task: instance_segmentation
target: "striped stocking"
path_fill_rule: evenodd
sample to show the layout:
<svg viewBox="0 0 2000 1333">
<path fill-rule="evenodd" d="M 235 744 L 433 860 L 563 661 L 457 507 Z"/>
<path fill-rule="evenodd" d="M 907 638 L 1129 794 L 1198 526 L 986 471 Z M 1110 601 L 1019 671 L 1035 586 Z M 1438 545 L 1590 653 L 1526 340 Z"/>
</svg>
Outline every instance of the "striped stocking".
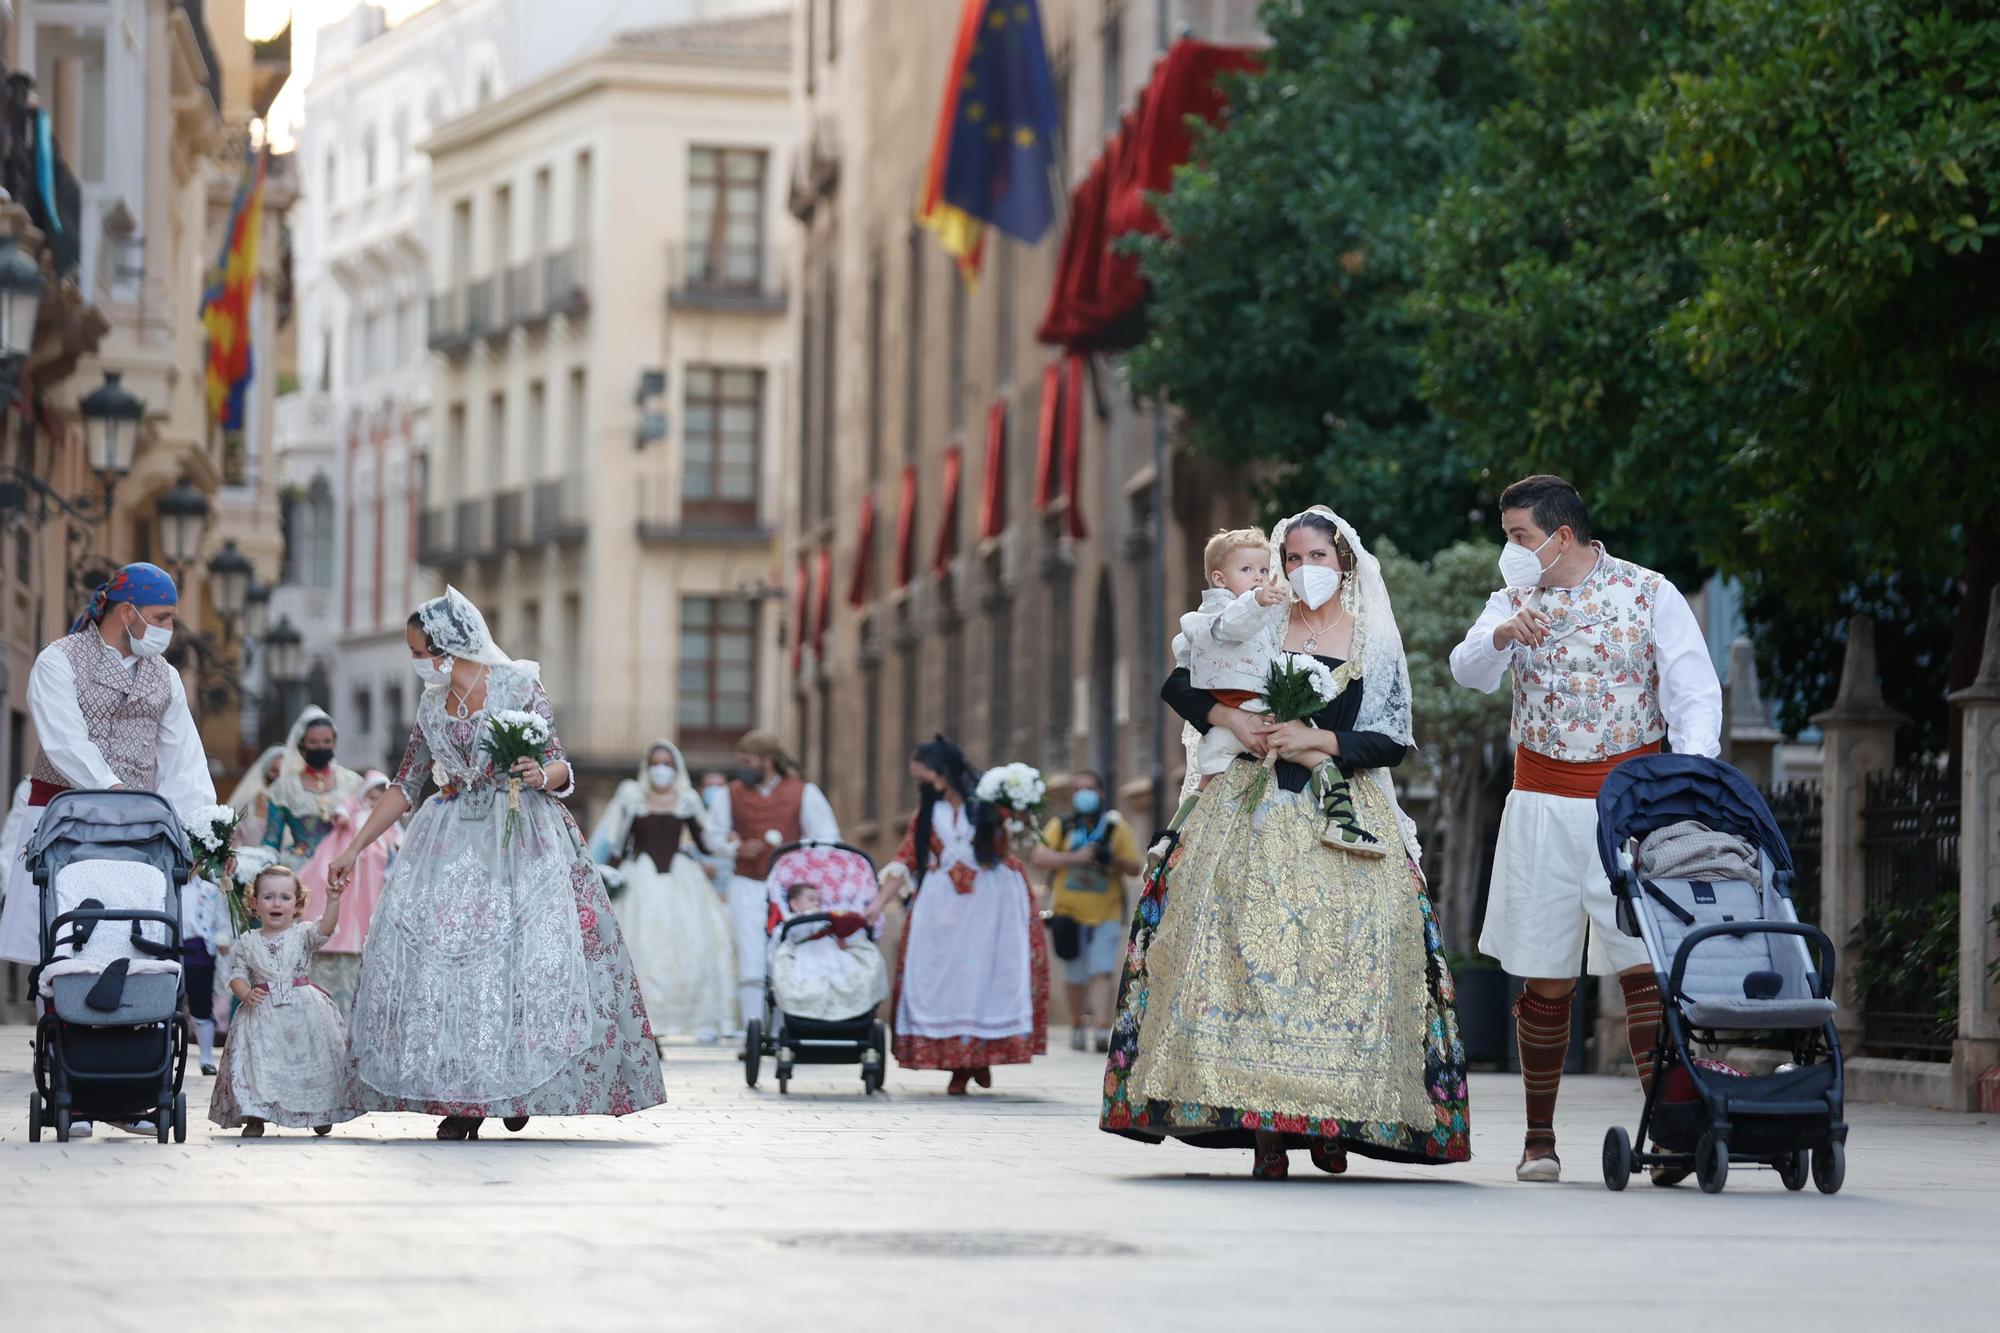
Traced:
<svg viewBox="0 0 2000 1333">
<path fill-rule="evenodd" d="M 1620 974 L 1619 980 L 1625 1001 L 1628 1046 L 1643 1090 L 1649 1091 L 1654 1070 L 1654 1054 L 1661 1018 L 1661 999 L 1655 974 L 1649 970 Z"/>
<path fill-rule="evenodd" d="M 1526 1102 L 1527 1142 L 1530 1147 L 1543 1145 L 1552 1150 L 1555 1142 L 1553 1115 L 1570 1040 L 1573 991 L 1558 997 L 1548 997 L 1526 989 L 1515 1003 L 1518 1048 Z"/>
</svg>

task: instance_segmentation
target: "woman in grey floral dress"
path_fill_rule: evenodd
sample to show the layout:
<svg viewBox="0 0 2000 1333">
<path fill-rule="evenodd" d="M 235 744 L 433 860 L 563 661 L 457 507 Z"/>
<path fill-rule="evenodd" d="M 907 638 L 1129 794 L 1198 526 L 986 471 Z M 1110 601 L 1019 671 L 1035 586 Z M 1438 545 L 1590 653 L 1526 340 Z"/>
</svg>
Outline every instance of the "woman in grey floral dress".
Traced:
<svg viewBox="0 0 2000 1333">
<path fill-rule="evenodd" d="M 560 798 L 575 786 L 535 664 L 509 659 L 495 647 L 479 610 L 453 589 L 417 609 L 407 632 L 415 671 L 426 682 L 409 746 L 397 777 L 352 845 L 329 867 L 329 878 L 344 884 L 360 852 L 416 803 L 428 775 L 442 787 L 412 819 L 366 938 L 350 1033 L 364 1108 L 441 1115 L 439 1138 L 473 1139 L 489 1114 L 517 1131 L 531 1115 L 625 1115 L 665 1101 L 660 1062 L 633 966 L 579 829 Z M 548 752 L 499 772 L 481 746 L 492 717 L 511 711 L 533 712 L 551 724 Z M 519 816 L 509 828 L 509 778 L 520 779 Z"/>
</svg>

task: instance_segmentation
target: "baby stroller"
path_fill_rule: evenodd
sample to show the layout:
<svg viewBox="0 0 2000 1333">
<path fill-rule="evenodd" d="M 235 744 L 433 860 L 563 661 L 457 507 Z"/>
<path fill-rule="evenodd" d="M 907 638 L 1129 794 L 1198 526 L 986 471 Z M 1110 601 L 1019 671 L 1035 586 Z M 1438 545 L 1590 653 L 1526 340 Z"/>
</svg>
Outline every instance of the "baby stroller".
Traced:
<svg viewBox="0 0 2000 1333">
<path fill-rule="evenodd" d="M 1607 778 L 1597 798 L 1599 853 L 1616 898 L 1620 927 L 1643 940 L 1658 981 L 1662 1015 L 1651 1083 L 1634 1136 L 1614 1125 L 1603 1142 L 1603 1174 L 1608 1189 L 1622 1190 L 1635 1167 L 1692 1168 L 1704 1193 L 1722 1191 L 1732 1163 L 1772 1166 L 1790 1191 L 1802 1189 L 1809 1177 L 1824 1194 L 1837 1192 L 1844 1178 L 1843 1066 L 1832 995 L 1836 952 L 1824 931 L 1799 921 L 1792 902 L 1792 857 L 1763 798 L 1741 773 L 1719 760 L 1662 753 L 1627 760 Z M 1746 841 L 1755 852 L 1755 879 L 1657 878 L 1634 869 L 1633 848 L 1657 831 L 1685 820 Z M 1713 1044 L 1719 1030 L 1781 1033 L 1790 1043 L 1791 1061 L 1769 1075 L 1750 1076 L 1695 1057 L 1694 1043 Z M 1635 1144 L 1655 1144 L 1660 1151 L 1635 1151 Z"/>
<path fill-rule="evenodd" d="M 34 1089 L 29 1102 L 29 1139 L 38 1142 L 45 1123 L 66 1143 L 74 1119 L 153 1120 L 159 1142 L 186 1140 L 187 1112 L 182 1087 L 188 1041 L 184 1024 L 180 893 L 193 867 L 186 839 L 171 805 L 153 792 L 67 791 L 51 800 L 25 854 L 39 894 L 41 959 L 30 981 L 43 1009 L 35 1031 Z"/>
<path fill-rule="evenodd" d="M 864 1092 L 872 1094 L 884 1086 L 888 1046 L 886 1026 L 876 1014 L 884 992 L 871 990 L 872 1001 L 851 1016 L 830 1019 L 789 1012 L 777 976 L 782 951 L 833 923 L 835 913 L 862 913 L 874 900 L 877 884 L 873 862 L 865 852 L 846 843 L 806 840 L 775 848 L 766 875 L 771 898 L 769 955 L 762 1017 L 747 1017 L 744 1054 L 746 1084 L 756 1087 L 763 1057 L 774 1057 L 779 1092 L 787 1093 L 795 1064 L 860 1063 Z M 821 910 L 785 918 L 787 887 L 809 883 L 820 890 Z M 874 927 L 861 936 L 873 950 Z"/>
</svg>

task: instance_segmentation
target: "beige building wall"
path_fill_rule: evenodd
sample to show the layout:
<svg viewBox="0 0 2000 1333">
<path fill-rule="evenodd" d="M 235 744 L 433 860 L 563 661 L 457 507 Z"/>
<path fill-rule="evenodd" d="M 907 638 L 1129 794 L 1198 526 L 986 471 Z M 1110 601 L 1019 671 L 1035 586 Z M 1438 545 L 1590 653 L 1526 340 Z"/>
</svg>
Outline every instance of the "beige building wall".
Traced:
<svg viewBox="0 0 2000 1333">
<path fill-rule="evenodd" d="M 1198 599 L 1200 547 L 1214 529 L 1255 521 L 1256 507 L 1230 480 L 1168 450 L 1168 477 L 1154 475 L 1155 417 L 1122 392 L 1115 360 L 1098 357 L 1083 426 L 1085 540 L 1068 537 L 1061 509 L 1037 515 L 1032 494 L 1042 375 L 1056 351 L 1036 343 L 1061 239 L 1060 219 L 1038 246 L 1023 246 L 989 230 L 984 275 L 968 292 L 931 234 L 915 224 L 960 8 L 949 4 L 895 6 L 896 23 L 882 23 L 883 4 L 802 5 L 794 60 L 802 150 L 792 192 L 800 239 L 802 431 L 791 439 L 784 568 L 831 547 L 836 582 L 824 661 L 808 660 L 782 693 L 784 733 L 829 794 L 847 835 L 881 857 L 895 847 L 915 799 L 905 764 L 913 744 L 941 731 L 958 738 L 978 767 L 1018 760 L 1043 768 L 1061 805 L 1068 773 L 1085 766 L 1109 773 L 1122 812 L 1148 829 L 1156 775 L 1170 805 L 1183 770 L 1178 719 L 1162 718 L 1156 691 L 1170 668 L 1169 640 L 1178 616 Z M 1172 37 L 1186 27 L 1207 41 L 1260 42 L 1251 0 L 1156 4 L 1045 0 L 1040 9 L 1057 86 L 1065 183 L 1078 181 Z M 997 399 L 1007 405 L 1006 532 L 983 543 L 977 533 L 987 407 Z M 907 460 L 918 468 L 916 578 L 899 590 L 893 578 L 900 471 Z M 945 578 L 930 572 L 941 518 L 944 455 L 954 441 L 964 446 L 956 550 Z M 858 611 L 847 606 L 863 496 L 873 494 L 877 516 L 869 597 Z M 1166 605 L 1152 592 L 1154 486 L 1167 486 Z"/>
<path fill-rule="evenodd" d="M 790 378 L 780 208 L 792 134 L 785 21 L 722 21 L 634 33 L 453 123 L 431 140 L 434 291 L 432 445 L 422 540 L 424 562 L 480 604 L 508 653 L 540 659 L 566 747 L 578 765 L 586 813 L 641 764 L 645 742 L 658 735 L 681 740 L 691 763 L 714 762 L 767 705 L 775 686 L 775 610 L 756 595 L 769 579 L 782 484 L 780 450 Z M 709 146 L 764 154 L 762 281 L 737 291 L 705 281 L 689 262 L 690 153 Z M 761 424 L 754 503 L 721 518 L 687 503 L 691 371 L 711 365 L 755 372 L 754 419 Z M 682 619 L 696 597 L 709 612 L 743 618 L 749 662 L 683 661 Z M 697 676 L 729 672 L 741 715 L 699 716 L 682 695 L 710 697 Z M 499 316 L 511 272 L 517 287 L 546 283 L 527 317 Z M 664 373 L 664 394 L 645 396 L 649 372 Z M 448 317 L 462 290 L 465 320 Z"/>
</svg>

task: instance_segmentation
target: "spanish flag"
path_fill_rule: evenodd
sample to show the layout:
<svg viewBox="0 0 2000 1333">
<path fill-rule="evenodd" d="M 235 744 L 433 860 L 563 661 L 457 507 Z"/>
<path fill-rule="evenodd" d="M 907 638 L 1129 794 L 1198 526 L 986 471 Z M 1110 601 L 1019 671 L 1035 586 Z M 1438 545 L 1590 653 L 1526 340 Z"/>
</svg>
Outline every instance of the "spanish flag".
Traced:
<svg viewBox="0 0 2000 1333">
<path fill-rule="evenodd" d="M 246 160 L 243 178 L 235 199 L 222 250 L 203 297 L 201 319 L 208 341 L 205 389 L 209 422 L 228 433 L 242 430 L 244 397 L 253 372 L 250 321 L 250 307 L 256 281 L 268 147 Z"/>
</svg>

